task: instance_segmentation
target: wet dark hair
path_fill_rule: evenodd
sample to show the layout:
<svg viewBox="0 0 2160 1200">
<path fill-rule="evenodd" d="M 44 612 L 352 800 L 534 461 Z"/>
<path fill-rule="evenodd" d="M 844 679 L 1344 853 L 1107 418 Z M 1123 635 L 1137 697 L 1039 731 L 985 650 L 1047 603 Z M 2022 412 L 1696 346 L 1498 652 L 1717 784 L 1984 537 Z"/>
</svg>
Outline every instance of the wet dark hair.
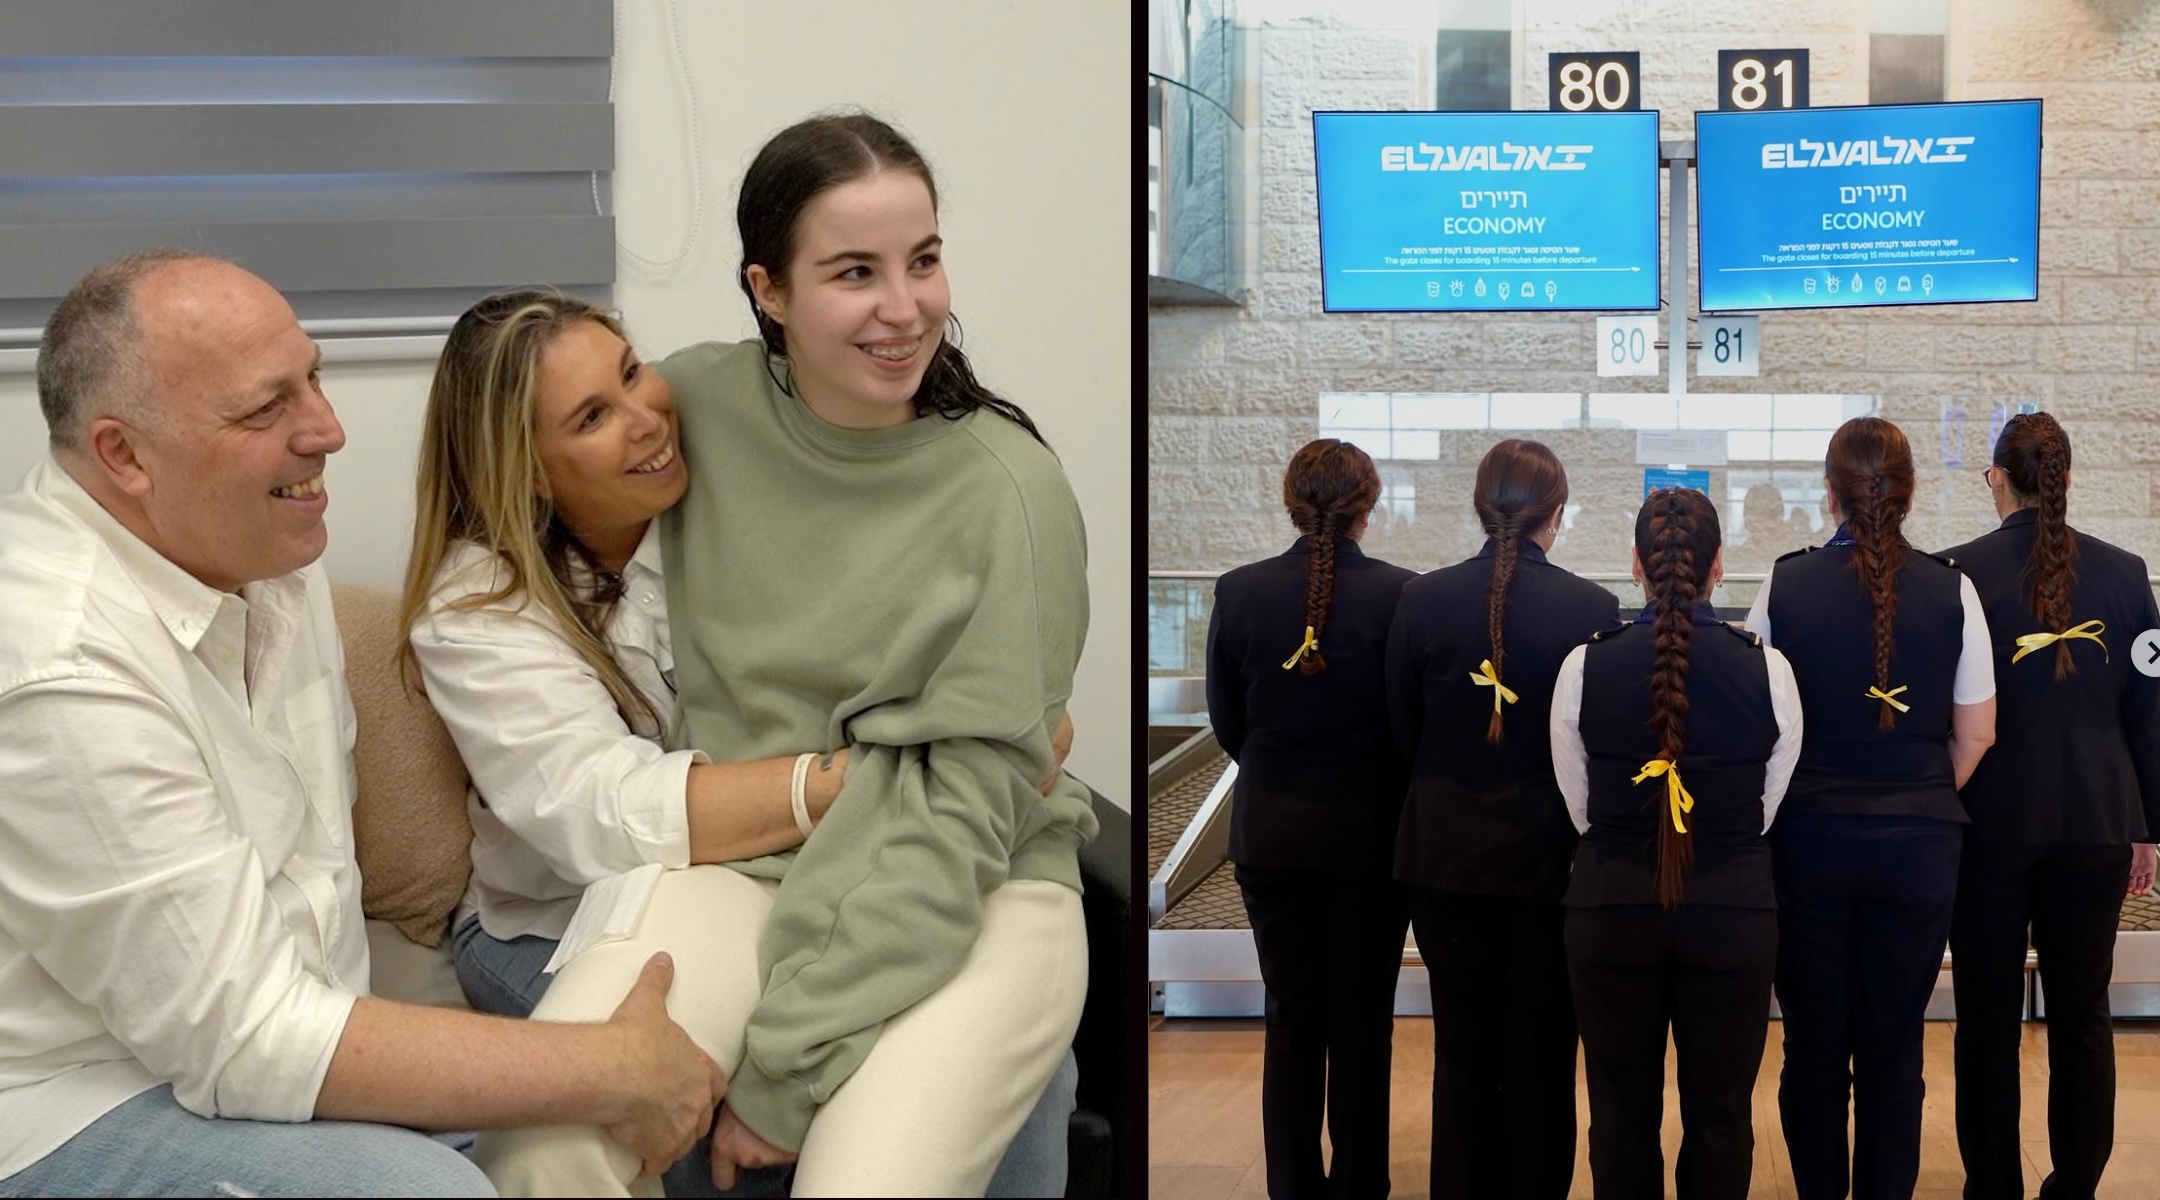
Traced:
<svg viewBox="0 0 2160 1200">
<path fill-rule="evenodd" d="M 1360 516 L 1370 512 L 1380 497 L 1380 480 L 1372 458 L 1357 445 L 1325 437 L 1306 444 L 1293 457 L 1284 475 L 1283 498 L 1295 527 L 1309 539 L 1306 625 L 1312 629 L 1316 643 L 1324 633 L 1334 584 L 1335 538 L 1346 535 Z M 1302 674 L 1321 673 L 1328 668 L 1317 646 L 1302 655 L 1299 668 Z"/>
<path fill-rule="evenodd" d="M 785 328 L 758 305 L 748 275 L 748 266 L 761 264 L 775 282 L 784 284 L 796 249 L 796 227 L 805 208 L 819 195 L 832 188 L 885 171 L 907 172 L 922 179 L 935 212 L 938 192 L 927 162 L 906 138 L 886 122 L 860 111 L 814 115 L 777 133 L 760 149 L 744 175 L 737 206 L 737 224 L 744 252 L 737 281 L 748 298 L 768 355 L 785 359 L 787 352 Z M 948 314 L 947 328 L 923 376 L 913 404 L 918 417 L 934 412 L 955 421 L 978 408 L 987 408 L 1015 422 L 1042 443 L 1042 434 L 1021 408 L 981 385 L 960 348 L 961 330 L 958 320 Z M 775 374 L 775 383 L 787 392 L 790 387 Z"/>
<path fill-rule="evenodd" d="M 2011 416 L 1996 442 L 1992 463 L 2003 472 L 2010 488 L 2019 501 L 2032 500 L 2037 510 L 2037 534 L 2021 578 L 2029 588 L 2029 602 L 2036 618 L 2049 631 L 2061 634 L 2071 621 L 2070 590 L 2079 557 L 2074 533 L 2067 527 L 2066 490 L 2072 452 L 2067 434 L 2053 417 L 2043 412 Z M 2067 640 L 2056 642 L 2054 678 L 2059 680 L 2076 671 Z"/>
<path fill-rule="evenodd" d="M 1722 542 L 1718 513 L 1705 495 L 1692 489 L 1666 488 L 1653 491 L 1640 510 L 1635 524 L 1634 547 L 1643 567 L 1645 593 L 1655 611 L 1653 662 L 1649 683 L 1652 705 L 1651 723 L 1658 735 L 1660 757 L 1677 768 L 1684 746 L 1685 724 L 1689 708 L 1687 685 L 1694 604 L 1709 593 L 1710 569 Z M 1669 911 L 1683 900 L 1685 875 L 1693 864 L 1692 831 L 1682 831 L 1661 816 L 1658 822 L 1656 881 L 1660 907 Z"/>
<path fill-rule="evenodd" d="M 1874 676 L 1876 689 L 1888 691 L 1893 626 L 1897 601 L 1895 581 L 1902 562 L 1901 522 L 1910 510 L 1914 484 L 1914 466 L 1908 440 L 1897 426 L 1876 416 L 1849 419 L 1831 435 L 1824 469 L 1830 492 L 1836 497 L 1854 546 L 1853 567 L 1870 602 L 1873 616 Z M 1887 700 L 1880 705 L 1878 729 L 1892 729 L 1896 714 Z"/>
<path fill-rule="evenodd" d="M 1518 562 L 1521 540 L 1527 533 L 1547 525 L 1566 503 L 1568 492 L 1565 471 L 1556 455 L 1543 443 L 1522 439 L 1506 439 L 1494 445 L 1481 459 L 1476 473 L 1473 507 L 1484 531 L 1496 544 L 1495 560 L 1488 591 L 1487 622 L 1494 676 L 1504 678 L 1505 662 L 1503 631 L 1505 605 Z M 1497 745 L 1502 739 L 1502 718 L 1497 709 L 1489 720 L 1486 742 Z"/>
</svg>

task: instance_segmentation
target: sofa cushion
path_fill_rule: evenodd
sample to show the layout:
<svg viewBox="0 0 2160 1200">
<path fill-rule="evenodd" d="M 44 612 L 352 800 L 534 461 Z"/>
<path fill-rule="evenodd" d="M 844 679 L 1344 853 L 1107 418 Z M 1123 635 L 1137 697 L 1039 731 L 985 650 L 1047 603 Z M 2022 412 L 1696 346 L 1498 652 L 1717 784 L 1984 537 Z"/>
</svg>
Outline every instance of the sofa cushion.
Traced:
<svg viewBox="0 0 2160 1200">
<path fill-rule="evenodd" d="M 463 896 L 470 873 L 471 827 L 466 806 L 468 775 L 445 726 L 421 694 L 405 690 L 396 659 L 405 636 L 397 621 L 398 593 L 383 587 L 341 584 L 333 586 L 333 604 L 344 648 L 346 673 L 356 717 L 354 832 L 365 916 L 392 922 L 407 939 L 434 948 L 445 942 L 449 917 Z"/>
</svg>

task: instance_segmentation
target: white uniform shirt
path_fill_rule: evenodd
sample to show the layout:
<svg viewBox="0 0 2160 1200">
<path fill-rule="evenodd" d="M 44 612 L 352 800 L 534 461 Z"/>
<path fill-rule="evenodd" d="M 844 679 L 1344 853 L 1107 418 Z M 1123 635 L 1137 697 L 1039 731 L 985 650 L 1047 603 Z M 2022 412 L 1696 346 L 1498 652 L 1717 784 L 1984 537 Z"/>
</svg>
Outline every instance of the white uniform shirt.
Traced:
<svg viewBox="0 0 2160 1200">
<path fill-rule="evenodd" d="M 657 738 L 635 737 L 595 673 L 582 661 L 544 610 L 517 597 L 471 611 L 457 610 L 452 601 L 494 590 L 497 558 L 475 543 L 459 543 L 438 573 L 436 592 L 410 635 L 430 701 L 447 726 L 474 782 L 467 802 L 474 830 L 473 874 L 457 920 L 477 912 L 487 933 L 502 940 L 531 934 L 560 940 L 588 887 L 603 908 L 625 872 L 650 863 L 672 868 L 689 865 L 686 794 L 689 766 L 711 760 L 699 750 L 664 751 Z M 624 592 L 605 631 L 612 657 L 666 725 L 675 713 L 664 584 L 655 521 L 623 572 Z"/>
<path fill-rule="evenodd" d="M 1996 689 L 1993 670 L 1993 655 L 1984 611 L 1971 579 L 1960 572 L 1960 591 L 1962 612 L 1961 649 L 1953 680 L 1953 703 L 1959 705 L 1978 704 L 1994 696 Z M 1766 646 L 1774 642 L 1769 609 L 1769 598 L 1774 570 L 1760 586 L 1743 627 L 1762 636 Z M 1863 630 L 1859 636 L 1872 637 L 1871 632 Z"/>
<path fill-rule="evenodd" d="M 1587 645 L 1575 647 L 1564 660 L 1557 676 L 1549 724 L 1556 780 L 1575 828 L 1582 833 L 1589 831 L 1587 770 L 1589 757 L 1579 729 Z M 1796 765 L 1803 741 L 1803 717 L 1796 683 L 1788 660 L 1765 639 L 1764 651 L 1773 712 L 1778 734 L 1767 764 L 1762 801 L 1765 833 L 1770 828 Z"/>
<path fill-rule="evenodd" d="M 368 990 L 368 961 L 351 827 L 353 716 L 326 582 L 317 566 L 225 594 L 201 583 L 128 532 L 49 459 L 0 503 L 0 1068 L 0 1178 L 25 1168 L 134 1095 L 168 1081 L 181 1105 L 201 1115 L 285 1121 L 307 1120 L 356 996 Z"/>
</svg>

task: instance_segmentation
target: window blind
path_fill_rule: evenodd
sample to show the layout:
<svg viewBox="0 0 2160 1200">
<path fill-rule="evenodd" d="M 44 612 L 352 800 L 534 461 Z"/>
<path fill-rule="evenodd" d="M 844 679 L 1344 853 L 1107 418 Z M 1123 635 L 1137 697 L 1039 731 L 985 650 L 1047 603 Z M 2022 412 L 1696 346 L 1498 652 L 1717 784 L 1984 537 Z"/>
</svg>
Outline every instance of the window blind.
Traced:
<svg viewBox="0 0 2160 1200">
<path fill-rule="evenodd" d="M 30 342 L 59 296 L 94 263 L 131 250 L 169 244 L 231 258 L 280 288 L 306 322 L 409 329 L 417 318 L 453 316 L 480 295 L 505 286 L 548 283 L 606 302 L 616 266 L 613 217 L 601 211 L 598 173 L 613 169 L 613 114 L 607 87 L 614 35 L 609 0 L 346 0 L 12 0 L 0 6 L 0 344 Z"/>
</svg>

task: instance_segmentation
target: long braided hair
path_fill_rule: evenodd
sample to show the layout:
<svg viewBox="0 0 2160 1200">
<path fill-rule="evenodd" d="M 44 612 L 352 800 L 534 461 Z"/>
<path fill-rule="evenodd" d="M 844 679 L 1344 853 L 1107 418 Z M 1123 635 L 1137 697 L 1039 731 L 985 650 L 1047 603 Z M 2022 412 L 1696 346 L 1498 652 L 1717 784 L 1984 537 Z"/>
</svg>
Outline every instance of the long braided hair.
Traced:
<svg viewBox="0 0 2160 1200">
<path fill-rule="evenodd" d="M 1908 440 L 1897 426 L 1876 416 L 1849 419 L 1834 432 L 1828 446 L 1825 468 L 1827 485 L 1838 502 L 1854 545 L 1853 567 L 1872 608 L 1874 687 L 1888 691 L 1893 627 L 1897 603 L 1895 584 L 1904 557 L 1899 537 L 1903 520 L 1910 510 L 1914 484 L 1914 466 Z M 1889 703 L 1882 703 L 1877 728 L 1887 730 L 1894 726 L 1895 712 Z"/>
<path fill-rule="evenodd" d="M 2036 618 L 2049 632 L 2062 633 L 2071 620 L 2070 589 L 2078 563 L 2078 546 L 2066 522 L 2066 487 L 2072 457 L 2069 440 L 2057 421 L 2045 412 L 2013 416 L 2005 425 L 1994 449 L 1993 465 L 2003 471 L 2006 482 L 2019 502 L 2037 507 L 2036 537 L 2021 578 L 2029 587 L 2029 602 Z M 2054 678 L 2060 680 L 2076 670 L 2067 640 L 2056 642 Z"/>
<path fill-rule="evenodd" d="M 1543 443 L 1522 439 L 1506 439 L 1494 445 L 1481 459 L 1476 474 L 1473 507 L 1484 531 L 1495 543 L 1495 560 L 1488 590 L 1487 619 L 1494 676 L 1505 679 L 1504 615 L 1523 537 L 1550 524 L 1566 503 L 1568 492 L 1566 474 L 1557 456 Z M 1486 743 L 1497 744 L 1502 740 L 1502 717 L 1497 708 L 1489 720 Z"/>
<path fill-rule="evenodd" d="M 1347 535 L 1361 517 L 1370 512 L 1380 497 L 1380 480 L 1372 458 L 1355 444 L 1325 437 L 1306 444 L 1293 457 L 1284 476 L 1283 499 L 1294 526 L 1309 539 L 1306 624 L 1313 632 L 1315 646 L 1300 655 L 1299 669 L 1302 674 L 1316 674 L 1328 669 L 1317 644 L 1325 631 L 1335 575 L 1335 538 Z"/>
<path fill-rule="evenodd" d="M 1645 591 L 1655 611 L 1653 665 L 1649 681 L 1652 712 L 1651 722 L 1659 741 L 1659 756 L 1677 768 L 1684 746 L 1689 704 L 1687 690 L 1695 602 L 1709 593 L 1711 567 L 1722 543 L 1719 517 L 1707 497 L 1693 489 L 1667 488 L 1653 491 L 1638 513 L 1634 538 L 1636 553 L 1642 564 Z M 1656 880 L 1659 906 L 1669 911 L 1683 900 L 1685 877 L 1693 863 L 1692 831 L 1677 829 L 1671 821 L 1658 819 Z"/>
</svg>

